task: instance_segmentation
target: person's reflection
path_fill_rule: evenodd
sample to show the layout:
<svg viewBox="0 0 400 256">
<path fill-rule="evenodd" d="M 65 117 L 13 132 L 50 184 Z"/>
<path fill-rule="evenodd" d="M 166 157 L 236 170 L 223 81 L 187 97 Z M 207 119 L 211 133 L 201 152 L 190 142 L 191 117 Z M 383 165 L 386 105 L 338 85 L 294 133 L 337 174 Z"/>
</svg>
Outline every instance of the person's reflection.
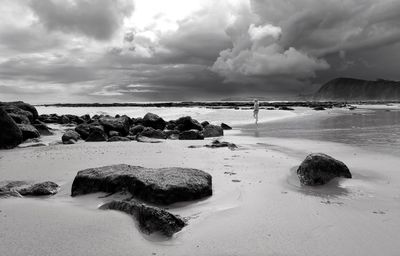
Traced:
<svg viewBox="0 0 400 256">
<path fill-rule="evenodd" d="M 254 132 L 254 136 L 256 137 L 260 137 L 260 132 L 259 134 L 258 126 L 256 126 L 256 128 Z"/>
</svg>

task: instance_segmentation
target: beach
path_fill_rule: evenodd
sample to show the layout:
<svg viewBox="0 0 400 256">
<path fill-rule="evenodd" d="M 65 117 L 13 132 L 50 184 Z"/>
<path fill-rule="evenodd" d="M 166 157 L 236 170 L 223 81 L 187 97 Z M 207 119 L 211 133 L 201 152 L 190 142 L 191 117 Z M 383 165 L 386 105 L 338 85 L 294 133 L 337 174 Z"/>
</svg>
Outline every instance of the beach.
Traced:
<svg viewBox="0 0 400 256">
<path fill-rule="evenodd" d="M 158 108 L 121 112 L 139 116 L 152 111 L 165 118 L 175 118 L 188 114 L 200 121 L 223 122 L 231 124 L 234 129 L 225 133 L 221 140 L 237 144 L 238 149 L 199 147 L 212 142 L 212 138 L 193 141 L 169 140 L 156 144 L 133 142 L 84 142 L 71 145 L 51 144 L 41 147 L 18 148 L 0 151 L 0 175 L 3 180 L 54 181 L 62 187 L 56 196 L 41 198 L 9 198 L 0 200 L 0 255 L 213 255 L 398 255 L 400 232 L 400 173 L 398 169 L 400 159 L 398 155 L 341 141 L 337 143 L 323 137 L 294 136 L 281 136 L 277 133 L 269 135 L 267 129 L 279 122 L 285 123 L 296 118 L 308 118 L 322 120 L 347 114 L 348 109 L 336 109 L 320 111 L 298 108 L 293 111 L 270 111 L 264 110 L 260 112 L 261 123 L 258 129 L 248 123 L 252 122 L 251 110 L 214 110 L 199 108 L 164 110 Z M 122 163 L 152 168 L 173 167 L 195 168 L 208 172 L 213 177 L 213 196 L 190 203 L 176 203 L 167 207 L 170 212 L 186 218 L 189 224 L 169 239 L 140 233 L 133 217 L 120 212 L 97 210 L 101 204 L 123 195 L 104 196 L 104 192 L 70 198 L 72 181 L 79 170 Z M 296 174 L 296 168 L 307 155 L 314 152 L 323 152 L 345 162 L 353 175 L 353 179 L 336 179 L 325 186 L 315 187 L 301 187 Z M 353 113 L 364 114 L 371 110 L 360 109 Z M 39 114 L 45 113 L 44 108 L 38 107 Z"/>
</svg>

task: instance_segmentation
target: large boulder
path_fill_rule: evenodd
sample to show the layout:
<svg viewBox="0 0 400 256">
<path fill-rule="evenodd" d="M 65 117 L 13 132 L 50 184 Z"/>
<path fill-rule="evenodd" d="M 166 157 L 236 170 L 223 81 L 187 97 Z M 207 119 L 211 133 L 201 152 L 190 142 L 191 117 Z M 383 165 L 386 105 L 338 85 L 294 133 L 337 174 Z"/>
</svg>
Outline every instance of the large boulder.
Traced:
<svg viewBox="0 0 400 256">
<path fill-rule="evenodd" d="M 0 109 L 0 149 L 8 149 L 13 148 L 20 144 L 23 140 L 22 132 L 21 131 L 15 122 L 5 111 L 1 106 Z"/>
<path fill-rule="evenodd" d="M 79 132 L 80 137 L 84 140 L 86 140 L 89 136 L 90 130 L 90 126 L 92 125 L 85 123 L 81 124 L 80 124 L 75 127 L 75 130 L 78 134 Z"/>
<path fill-rule="evenodd" d="M 32 115 L 32 121 L 37 119 L 38 117 L 38 113 L 35 107 L 27 103 L 21 101 L 17 101 L 15 102 L 0 102 L 0 106 L 14 106 L 22 110 L 24 110 L 30 112 Z"/>
<path fill-rule="evenodd" d="M 134 136 L 135 135 L 136 135 L 144 130 L 146 128 L 142 125 L 136 125 L 132 127 L 131 126 L 129 133 L 129 134 Z"/>
<path fill-rule="evenodd" d="M 164 130 L 166 123 L 162 118 L 155 114 L 151 113 L 147 113 L 143 118 L 142 123 L 145 127 L 151 127 L 155 129 Z"/>
<path fill-rule="evenodd" d="M 128 191 L 135 197 L 151 203 L 169 204 L 181 201 L 186 201 L 198 199 L 212 195 L 212 179 L 211 175 L 203 171 L 195 169 L 174 167 L 154 169 L 137 166 L 132 166 L 123 164 L 87 169 L 78 172 L 72 184 L 71 195 L 74 196 L 91 193 L 100 192 L 113 193 L 121 191 Z"/>
<path fill-rule="evenodd" d="M 130 126 L 130 121 L 129 117 L 125 116 L 124 116 L 116 118 L 112 117 L 102 117 L 99 119 L 99 123 L 103 126 L 106 133 L 108 133 L 111 131 L 115 131 L 119 132 L 121 136 L 124 136 L 128 135 Z"/>
<path fill-rule="evenodd" d="M 28 111 L 21 109 L 16 106 L 12 105 L 7 105 L 3 106 L 4 110 L 13 118 L 16 123 L 28 123 L 28 124 L 34 121 L 34 118 L 32 113 Z M 28 120 L 28 122 L 25 121 Z"/>
<path fill-rule="evenodd" d="M 18 124 L 18 126 L 21 131 L 23 136 L 23 140 L 32 139 L 32 138 L 36 138 L 40 137 L 40 133 L 39 132 L 33 125 L 27 124 Z"/>
<path fill-rule="evenodd" d="M 23 181 L 10 181 L 6 182 L 1 182 L 0 185 L 0 193 L 9 194 L 14 192 L 14 196 L 34 196 L 53 195 L 57 193 L 59 189 L 59 187 L 56 183 L 49 181 L 37 183 L 31 183 Z"/>
<path fill-rule="evenodd" d="M 144 136 L 150 138 L 162 139 L 166 139 L 166 136 L 162 130 L 154 129 L 150 127 L 145 127 L 143 131 L 139 133 L 140 136 Z"/>
<path fill-rule="evenodd" d="M 138 202 L 134 200 L 124 201 L 119 201 L 115 200 L 104 204 L 99 209 L 108 209 L 121 211 L 134 216 L 138 223 L 141 231 L 147 234 L 150 234 L 155 232 L 159 232 L 169 237 L 175 233 L 181 230 L 185 225 L 185 221 L 178 216 L 172 214 L 167 211 L 157 207 L 149 206 Z"/>
<path fill-rule="evenodd" d="M 208 124 L 208 125 L 204 127 L 203 132 L 204 137 L 217 137 L 222 136 L 224 135 L 224 131 L 223 131 L 222 127 L 215 125 Z"/>
<path fill-rule="evenodd" d="M 204 138 L 204 137 L 203 133 L 197 130 L 193 129 L 192 130 L 184 131 L 179 134 L 179 140 L 203 140 Z"/>
<path fill-rule="evenodd" d="M 63 134 L 62 139 L 63 144 L 73 144 L 77 142 L 80 138 L 80 134 L 73 130 L 68 130 Z"/>
<path fill-rule="evenodd" d="M 329 156 L 325 154 L 318 153 L 308 155 L 298 168 L 297 170 L 297 174 L 301 183 L 301 184 L 310 186 L 321 185 L 328 183 L 332 179 L 337 177 L 352 178 L 352 176 L 348 168 L 344 163 Z"/>
<path fill-rule="evenodd" d="M 176 127 L 174 128 L 180 131 L 186 131 L 194 129 L 200 131 L 203 129 L 202 125 L 196 120 L 189 116 L 178 118 L 175 122 Z"/>
<path fill-rule="evenodd" d="M 48 127 L 45 123 L 38 120 L 35 121 L 37 122 L 32 125 L 39 131 L 40 135 L 45 135 L 45 136 L 49 135 L 53 135 L 53 132 L 51 132 L 51 128 Z"/>
<path fill-rule="evenodd" d="M 94 125 L 89 127 L 89 134 L 87 138 L 86 137 L 86 141 L 90 142 L 107 141 L 107 136 L 102 126 L 98 126 Z"/>
</svg>

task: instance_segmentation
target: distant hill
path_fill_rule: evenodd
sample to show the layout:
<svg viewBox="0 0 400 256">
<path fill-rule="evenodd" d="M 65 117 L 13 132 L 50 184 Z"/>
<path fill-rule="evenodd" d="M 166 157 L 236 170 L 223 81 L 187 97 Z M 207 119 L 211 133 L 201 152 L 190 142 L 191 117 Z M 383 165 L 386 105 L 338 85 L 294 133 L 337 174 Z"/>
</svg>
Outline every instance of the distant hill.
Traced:
<svg viewBox="0 0 400 256">
<path fill-rule="evenodd" d="M 314 95 L 314 100 L 339 101 L 400 101 L 400 82 L 387 80 L 379 79 L 375 81 L 370 81 L 358 79 L 348 78 L 337 78 L 328 82 L 321 87 Z"/>
</svg>

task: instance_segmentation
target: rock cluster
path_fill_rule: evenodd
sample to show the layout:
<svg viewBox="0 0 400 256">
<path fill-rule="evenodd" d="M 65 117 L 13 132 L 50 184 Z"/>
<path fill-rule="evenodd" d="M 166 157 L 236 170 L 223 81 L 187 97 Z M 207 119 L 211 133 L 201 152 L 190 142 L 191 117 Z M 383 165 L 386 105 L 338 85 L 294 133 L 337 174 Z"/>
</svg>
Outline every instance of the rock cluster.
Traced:
<svg viewBox="0 0 400 256">
<path fill-rule="evenodd" d="M 42 122 L 39 119 L 38 113 L 35 107 L 29 104 L 19 101 L 17 102 L 0 102 L 0 149 L 9 149 L 13 148 L 17 146 L 24 141 L 30 139 L 38 138 L 42 135 L 48 135 L 52 134 L 49 128 Z"/>
<path fill-rule="evenodd" d="M 12 181 L 8 182 L 1 182 L 3 183 L 0 187 L 0 197 L 11 197 L 34 196 L 38 196 L 53 195 L 58 192 L 59 187 L 56 183 L 49 181 L 37 183 L 30 183 L 23 181 Z"/>
</svg>

